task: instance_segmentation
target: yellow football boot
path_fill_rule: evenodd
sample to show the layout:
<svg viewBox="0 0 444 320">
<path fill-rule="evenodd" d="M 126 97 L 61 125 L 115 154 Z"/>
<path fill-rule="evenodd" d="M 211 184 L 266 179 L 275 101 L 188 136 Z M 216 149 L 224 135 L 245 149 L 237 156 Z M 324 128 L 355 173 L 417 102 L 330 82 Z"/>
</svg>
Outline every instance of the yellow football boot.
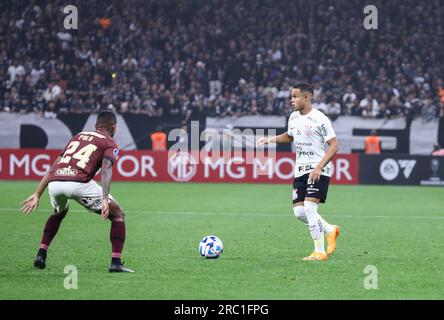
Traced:
<svg viewBox="0 0 444 320">
<path fill-rule="evenodd" d="M 339 227 L 337 225 L 333 225 L 334 229 L 331 233 L 326 235 L 327 245 L 327 255 L 329 255 L 333 254 L 336 249 L 336 242 L 339 235 L 340 231 Z"/>
<path fill-rule="evenodd" d="M 303 261 L 309 261 L 322 260 L 326 260 L 328 259 L 328 255 L 320 252 L 313 252 L 310 256 L 303 258 Z"/>
</svg>

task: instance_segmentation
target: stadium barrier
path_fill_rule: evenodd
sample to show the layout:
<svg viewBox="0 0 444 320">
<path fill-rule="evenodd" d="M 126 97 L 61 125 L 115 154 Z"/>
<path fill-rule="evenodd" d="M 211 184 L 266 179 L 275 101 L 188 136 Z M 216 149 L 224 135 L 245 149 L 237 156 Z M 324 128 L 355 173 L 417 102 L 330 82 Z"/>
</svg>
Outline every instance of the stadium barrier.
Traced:
<svg viewBox="0 0 444 320">
<path fill-rule="evenodd" d="M 268 158 L 255 156 L 247 160 L 248 155 L 244 153 L 228 159 L 211 157 L 207 156 L 201 159 L 188 153 L 179 153 L 169 158 L 168 152 L 138 151 L 121 151 L 120 156 L 114 166 L 113 181 L 125 181 L 192 182 L 229 182 L 252 183 L 290 183 L 293 179 L 295 154 L 288 152 L 278 152 L 275 157 Z M 60 152 L 59 150 L 37 149 L 0 149 L 0 180 L 38 180 L 43 176 Z M 360 181 L 358 175 L 359 169 L 358 154 L 339 154 L 333 161 L 333 168 L 332 183 L 343 184 L 356 184 Z"/>
<path fill-rule="evenodd" d="M 359 155 L 359 165 L 360 171 L 359 178 L 361 184 L 385 184 L 396 185 L 429 185 L 444 186 L 444 157 L 433 156 L 400 155 L 398 154 L 385 154 L 381 155 Z"/>
<path fill-rule="evenodd" d="M 123 151 L 114 166 L 113 181 L 166 182 L 227 182 L 250 183 L 291 183 L 294 170 L 294 153 L 286 152 L 277 152 L 275 157 L 267 157 L 253 155 L 251 159 L 244 153 L 225 159 L 205 156 L 199 160 L 199 156 L 181 152 L 169 157 L 168 152 L 138 151 Z M 429 185 L 444 186 L 444 157 L 402 155 L 396 154 L 368 155 L 356 154 L 338 154 L 332 161 L 333 165 L 332 184 Z M 37 149 L 0 149 L 0 180 L 38 180 L 43 176 L 60 152 L 59 150 Z"/>
</svg>

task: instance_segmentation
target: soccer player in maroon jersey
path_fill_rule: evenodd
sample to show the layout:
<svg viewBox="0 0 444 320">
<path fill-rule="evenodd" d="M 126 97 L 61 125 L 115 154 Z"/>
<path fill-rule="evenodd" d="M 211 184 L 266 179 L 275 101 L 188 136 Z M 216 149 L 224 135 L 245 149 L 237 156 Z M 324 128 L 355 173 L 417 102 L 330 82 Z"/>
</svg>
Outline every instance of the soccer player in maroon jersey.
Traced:
<svg viewBox="0 0 444 320">
<path fill-rule="evenodd" d="M 112 257 L 109 272 L 135 272 L 123 266 L 121 258 L 126 233 L 125 228 L 124 213 L 122 209 L 109 192 L 112 175 L 112 165 L 118 157 L 118 147 L 113 138 L 117 124 L 116 115 L 110 111 L 102 111 L 97 115 L 96 132 L 81 132 L 74 136 L 56 160 L 49 171 L 42 179 L 35 192 L 22 203 L 21 211 L 26 214 L 33 212 L 37 209 L 41 195 L 47 187 L 54 212 L 46 222 L 39 250 L 34 261 L 34 266 L 41 269 L 45 268 L 48 247 L 58 231 L 60 225 L 69 210 L 68 202 L 71 198 L 89 210 L 100 214 L 103 219 L 109 219 L 111 223 L 110 238 L 112 245 Z M 101 186 L 93 180 L 96 173 L 101 167 Z"/>
</svg>

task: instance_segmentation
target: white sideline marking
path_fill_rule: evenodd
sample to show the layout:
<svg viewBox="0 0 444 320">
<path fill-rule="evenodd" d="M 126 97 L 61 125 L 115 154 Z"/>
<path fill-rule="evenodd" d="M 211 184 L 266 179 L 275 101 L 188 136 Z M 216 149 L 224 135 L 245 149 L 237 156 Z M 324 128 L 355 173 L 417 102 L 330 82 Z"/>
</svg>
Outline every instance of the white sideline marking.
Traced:
<svg viewBox="0 0 444 320">
<path fill-rule="evenodd" d="M 232 216 L 248 216 L 255 217 L 259 216 L 268 217 L 288 217 L 293 216 L 290 209 L 289 214 L 265 213 L 242 212 L 236 213 L 212 212 L 184 211 L 151 211 L 125 210 L 125 212 L 136 214 L 155 214 L 178 215 L 209 215 Z M 326 215 L 322 214 L 322 216 L 336 218 L 369 218 L 388 219 L 392 218 L 403 219 L 425 219 L 440 220 L 444 220 L 444 216 L 397 216 L 375 215 L 332 215 L 328 214 Z M 11 210 L 11 213 L 19 213 L 21 208 L 0 208 L 0 212 L 2 211 L 6 212 Z M 87 209 L 70 209 L 70 212 L 83 212 L 88 213 Z M 54 211 L 51 209 L 37 209 L 37 211 L 50 212 Z"/>
</svg>

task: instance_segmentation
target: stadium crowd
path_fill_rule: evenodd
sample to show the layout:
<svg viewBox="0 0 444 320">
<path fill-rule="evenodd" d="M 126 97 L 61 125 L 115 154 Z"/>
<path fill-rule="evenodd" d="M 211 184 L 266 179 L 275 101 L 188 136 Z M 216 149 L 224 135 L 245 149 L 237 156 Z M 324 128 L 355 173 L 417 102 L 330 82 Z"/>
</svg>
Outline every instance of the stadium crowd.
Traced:
<svg viewBox="0 0 444 320">
<path fill-rule="evenodd" d="M 120 113 L 139 113 L 154 117 L 182 115 L 185 123 L 192 112 L 215 116 L 264 114 L 289 115 L 289 90 L 294 82 L 309 81 L 315 85 L 314 105 L 334 119 L 342 115 L 354 115 L 372 118 L 388 118 L 402 116 L 421 116 L 427 121 L 444 116 L 444 9 L 439 0 L 421 1 L 412 0 L 372 1 L 378 9 L 378 30 L 366 30 L 363 26 L 363 2 L 358 0 L 336 1 L 323 0 L 311 1 L 278 0 L 250 1 L 185 0 L 71 1 L 79 9 L 78 29 L 64 29 L 64 1 L 23 0 L 19 1 L 1 1 L 0 6 L 0 111 L 25 113 L 37 112 L 46 117 L 55 117 L 61 113 L 90 113 L 109 106 Z"/>
</svg>

